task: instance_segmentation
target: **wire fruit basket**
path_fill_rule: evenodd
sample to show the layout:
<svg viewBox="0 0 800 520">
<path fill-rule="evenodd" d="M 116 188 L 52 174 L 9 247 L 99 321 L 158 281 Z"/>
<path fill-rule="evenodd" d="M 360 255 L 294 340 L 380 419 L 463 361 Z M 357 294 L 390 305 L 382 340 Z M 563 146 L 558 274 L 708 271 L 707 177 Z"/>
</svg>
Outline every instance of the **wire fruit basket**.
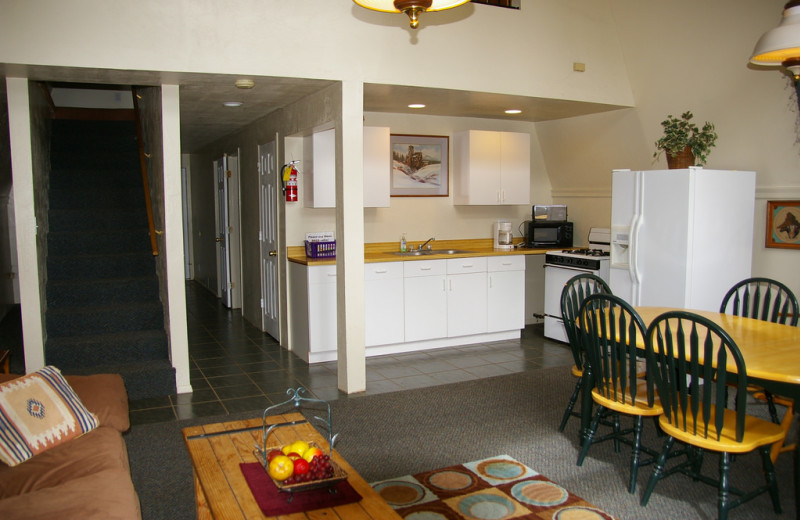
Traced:
<svg viewBox="0 0 800 520">
<path fill-rule="evenodd" d="M 307 391 L 302 386 L 295 389 L 289 389 L 285 392 L 291 397 L 286 401 L 264 409 L 262 420 L 262 440 L 261 445 L 256 445 L 254 452 L 255 456 L 279 491 L 289 493 L 299 492 L 328 487 L 331 493 L 336 493 L 335 484 L 347 479 L 347 474 L 333 459 L 333 447 L 339 434 L 333 434 L 331 419 L 330 404 L 325 401 L 301 396 Z M 328 443 L 329 451 L 326 455 L 321 447 L 312 441 L 308 442 L 309 449 L 314 448 L 318 449 L 323 453 L 322 464 L 330 467 L 332 471 L 328 471 L 326 476 L 305 481 L 287 483 L 283 480 L 274 479 L 269 473 L 269 467 L 268 454 L 274 450 L 281 450 L 283 446 L 273 445 L 268 445 L 269 437 L 274 430 L 287 424 L 278 424 L 266 425 L 267 417 L 284 407 L 288 405 L 298 408 L 304 403 L 315 404 L 325 406 L 327 413 L 327 419 L 317 416 L 313 417 L 321 427 Z"/>
</svg>

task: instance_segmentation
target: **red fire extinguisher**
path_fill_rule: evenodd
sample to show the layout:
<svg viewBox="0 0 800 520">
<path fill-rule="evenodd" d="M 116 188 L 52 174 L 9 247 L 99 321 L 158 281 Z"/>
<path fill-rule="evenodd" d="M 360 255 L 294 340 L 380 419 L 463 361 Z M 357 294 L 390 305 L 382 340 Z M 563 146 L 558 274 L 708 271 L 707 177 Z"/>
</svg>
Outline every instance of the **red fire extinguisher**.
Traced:
<svg viewBox="0 0 800 520">
<path fill-rule="evenodd" d="M 290 202 L 294 202 L 298 201 L 298 190 L 297 181 L 298 171 L 294 165 L 300 161 L 298 159 L 283 166 L 283 177 L 285 201 Z"/>
</svg>

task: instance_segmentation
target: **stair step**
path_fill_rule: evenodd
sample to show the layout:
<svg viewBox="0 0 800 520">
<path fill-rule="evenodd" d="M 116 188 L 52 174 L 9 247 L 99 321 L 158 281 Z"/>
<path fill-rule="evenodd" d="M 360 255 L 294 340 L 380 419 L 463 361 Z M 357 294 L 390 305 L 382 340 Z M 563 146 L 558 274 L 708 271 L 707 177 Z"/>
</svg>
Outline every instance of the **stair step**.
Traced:
<svg viewBox="0 0 800 520">
<path fill-rule="evenodd" d="M 134 253 L 124 253 L 109 255 L 73 255 L 58 257 L 48 257 L 47 264 L 48 280 L 69 280 L 95 278 L 100 279 L 136 277 L 155 274 L 155 261 L 150 249 L 142 252 Z"/>
<path fill-rule="evenodd" d="M 139 162 L 121 161 L 117 153 L 113 155 L 114 160 L 109 167 L 101 168 L 82 163 L 80 166 L 67 168 L 63 162 L 53 164 L 49 179 L 51 189 L 56 188 L 62 189 L 88 186 L 101 187 L 105 189 L 132 188 L 142 189 L 142 178 Z"/>
<path fill-rule="evenodd" d="M 87 306 L 100 304 L 109 305 L 127 304 L 139 301 L 158 301 L 159 295 L 159 286 L 157 277 L 153 275 L 139 277 L 75 280 L 49 281 L 47 285 L 47 301 L 48 309 L 55 309 L 78 306 Z"/>
<path fill-rule="evenodd" d="M 49 337 L 47 341 L 47 363 L 63 368 L 72 369 L 81 369 L 97 365 L 106 365 L 163 359 L 168 358 L 168 347 L 166 334 L 163 329 L 152 329 L 89 335 L 80 335 L 64 337 Z"/>
<path fill-rule="evenodd" d="M 48 234 L 48 255 L 75 255 L 80 254 L 95 255 L 113 253 L 129 253 L 140 252 L 150 247 L 150 238 L 148 228 L 124 229 L 98 231 L 89 231 L 85 230 L 69 232 L 55 232 L 51 230 Z"/>
<path fill-rule="evenodd" d="M 176 394 L 175 377 L 175 371 L 167 359 L 163 360 L 149 361 L 134 363 L 103 365 L 90 368 L 68 369 L 61 369 L 65 375 L 85 375 L 99 373 L 118 373 L 123 377 L 129 400 L 136 400 Z"/>
<path fill-rule="evenodd" d="M 153 329 L 163 329 L 164 324 L 163 309 L 158 301 L 150 302 L 108 306 L 94 306 L 48 309 L 46 313 L 46 324 L 49 337 L 55 338 L 69 336 L 87 335 Z"/>
<path fill-rule="evenodd" d="M 147 228 L 147 216 L 143 209 L 96 208 L 89 209 L 85 208 L 75 209 L 50 209 L 48 221 L 50 233 L 79 230 L 86 231 L 99 231 L 119 229 L 143 228 Z"/>
<path fill-rule="evenodd" d="M 114 190 L 109 190 L 93 186 L 77 186 L 73 188 L 51 188 L 49 192 L 51 209 L 59 210 L 86 209 L 90 208 L 132 210 L 137 208 L 143 211 L 145 207 L 143 191 L 141 187 L 135 188 L 121 188 Z"/>
</svg>

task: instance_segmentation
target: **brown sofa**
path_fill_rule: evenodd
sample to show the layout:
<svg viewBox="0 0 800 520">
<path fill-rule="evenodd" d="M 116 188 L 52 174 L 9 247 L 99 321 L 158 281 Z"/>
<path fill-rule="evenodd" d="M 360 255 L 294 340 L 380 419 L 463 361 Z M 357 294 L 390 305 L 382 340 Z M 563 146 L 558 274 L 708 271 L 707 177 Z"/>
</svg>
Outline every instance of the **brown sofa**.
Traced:
<svg viewBox="0 0 800 520">
<path fill-rule="evenodd" d="M 99 427 L 82 436 L 50 449 L 17 466 L 9 467 L 0 461 L 0 518 L 5 520 L 66 519 L 141 520 L 139 501 L 132 483 L 126 447 L 122 435 L 130 426 L 126 391 L 121 377 L 112 373 L 87 376 L 65 376 L 67 381 L 88 409 L 98 416 Z M 0 374 L 0 383 L 20 376 L 9 374 Z"/>
</svg>

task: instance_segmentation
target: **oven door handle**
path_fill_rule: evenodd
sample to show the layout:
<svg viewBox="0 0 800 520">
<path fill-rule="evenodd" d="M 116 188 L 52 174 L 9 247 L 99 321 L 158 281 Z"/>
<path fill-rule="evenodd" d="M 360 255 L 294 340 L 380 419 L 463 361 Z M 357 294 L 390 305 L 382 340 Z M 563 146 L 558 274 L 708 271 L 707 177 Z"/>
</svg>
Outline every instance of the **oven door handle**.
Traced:
<svg viewBox="0 0 800 520">
<path fill-rule="evenodd" d="M 595 273 L 598 271 L 590 268 L 570 266 L 555 264 L 549 264 L 545 263 L 544 266 L 545 267 L 564 269 L 581 272 Z"/>
</svg>

